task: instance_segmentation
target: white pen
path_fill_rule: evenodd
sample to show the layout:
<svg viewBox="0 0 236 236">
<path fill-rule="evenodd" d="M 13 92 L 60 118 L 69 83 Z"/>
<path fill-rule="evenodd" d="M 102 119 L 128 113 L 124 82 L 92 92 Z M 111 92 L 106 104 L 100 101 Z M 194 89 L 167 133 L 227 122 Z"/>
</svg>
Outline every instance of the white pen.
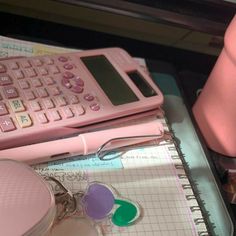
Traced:
<svg viewBox="0 0 236 236">
<path fill-rule="evenodd" d="M 103 144 L 109 142 L 109 140 L 115 140 L 111 144 L 106 146 L 106 150 L 112 150 L 117 148 L 142 142 L 157 138 L 157 137 L 161 138 L 164 136 L 164 132 L 163 125 L 159 121 L 156 120 L 145 123 L 131 125 L 123 127 L 115 128 L 80 134 L 77 136 L 61 139 L 29 145 L 6 149 L 0 151 L 0 159 L 12 159 L 28 163 L 29 164 L 36 164 L 44 162 L 51 161 L 77 155 L 85 155 L 89 154 L 96 153 Z M 138 136 L 148 136 L 141 139 L 134 139 Z M 135 137 L 132 139 L 121 139 L 124 137 Z M 152 135 L 154 137 L 147 137 Z"/>
</svg>

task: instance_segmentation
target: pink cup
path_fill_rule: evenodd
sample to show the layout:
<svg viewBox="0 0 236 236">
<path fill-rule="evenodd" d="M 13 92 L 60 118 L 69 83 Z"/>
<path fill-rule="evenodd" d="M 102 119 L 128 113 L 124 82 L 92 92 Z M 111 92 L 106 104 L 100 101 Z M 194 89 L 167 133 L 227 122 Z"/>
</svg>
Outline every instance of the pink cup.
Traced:
<svg viewBox="0 0 236 236">
<path fill-rule="evenodd" d="M 224 39 L 224 47 L 208 79 L 201 93 L 193 107 L 193 114 L 209 148 L 221 154 L 232 157 L 236 157 L 236 15 L 232 20 L 226 31 Z"/>
</svg>

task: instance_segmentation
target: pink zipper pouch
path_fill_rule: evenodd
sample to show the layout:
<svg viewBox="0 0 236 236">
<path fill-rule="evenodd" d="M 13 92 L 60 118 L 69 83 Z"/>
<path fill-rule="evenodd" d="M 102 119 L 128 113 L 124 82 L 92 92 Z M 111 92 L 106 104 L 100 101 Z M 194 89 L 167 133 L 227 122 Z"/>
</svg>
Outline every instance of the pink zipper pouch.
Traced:
<svg viewBox="0 0 236 236">
<path fill-rule="evenodd" d="M 9 236 L 16 236 L 47 235 L 54 221 L 56 214 L 56 206 L 53 192 L 48 183 L 31 168 L 31 167 L 19 162 L 5 159 L 6 160 L 0 160 L 0 235 Z"/>
</svg>

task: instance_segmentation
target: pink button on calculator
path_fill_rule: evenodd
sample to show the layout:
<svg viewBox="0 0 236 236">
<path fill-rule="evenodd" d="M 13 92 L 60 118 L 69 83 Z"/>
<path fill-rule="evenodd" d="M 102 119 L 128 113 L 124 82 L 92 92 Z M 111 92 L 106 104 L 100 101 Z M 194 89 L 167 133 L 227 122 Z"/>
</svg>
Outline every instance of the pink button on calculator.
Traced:
<svg viewBox="0 0 236 236">
<path fill-rule="evenodd" d="M 90 50 L 87 51 L 35 57 L 7 59 L 0 61 L 0 149 L 40 142 L 73 134 L 87 131 L 98 125 L 106 125 L 109 121 L 121 123 L 123 119 L 132 119 L 153 113 L 160 107 L 163 102 L 163 96 L 161 92 L 149 76 L 127 52 L 122 49 L 116 48 L 108 48 L 104 49 Z"/>
</svg>

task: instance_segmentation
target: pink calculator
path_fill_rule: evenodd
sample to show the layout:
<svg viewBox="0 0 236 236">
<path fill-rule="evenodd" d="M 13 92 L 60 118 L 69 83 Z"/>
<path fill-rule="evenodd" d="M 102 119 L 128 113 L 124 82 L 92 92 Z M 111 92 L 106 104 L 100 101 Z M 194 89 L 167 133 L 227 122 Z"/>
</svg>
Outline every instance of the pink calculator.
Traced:
<svg viewBox="0 0 236 236">
<path fill-rule="evenodd" d="M 127 52 L 119 48 L 105 48 L 107 49 L 87 50 L 87 51 L 45 56 L 8 59 L 0 61 L 0 149 L 2 149 L 45 141 L 81 132 L 87 131 L 96 125 L 107 124 L 110 122 L 122 122 L 122 119 L 132 119 L 153 113 L 160 107 L 163 102 L 163 96 L 161 92 L 149 76 Z"/>
</svg>

